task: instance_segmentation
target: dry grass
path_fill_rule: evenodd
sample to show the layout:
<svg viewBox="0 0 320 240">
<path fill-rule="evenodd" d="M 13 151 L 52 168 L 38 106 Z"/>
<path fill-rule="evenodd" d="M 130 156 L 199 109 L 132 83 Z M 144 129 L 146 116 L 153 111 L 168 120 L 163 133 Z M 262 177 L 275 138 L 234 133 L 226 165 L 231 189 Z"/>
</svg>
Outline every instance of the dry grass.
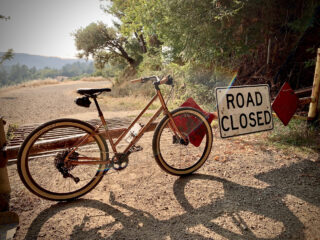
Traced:
<svg viewBox="0 0 320 240">
<path fill-rule="evenodd" d="M 99 99 L 99 103 L 100 102 L 108 107 L 108 110 L 115 111 L 115 110 L 119 111 L 134 110 L 141 110 L 147 105 L 150 100 L 151 99 L 141 96 L 137 97 L 133 96 L 128 96 L 117 98 L 116 98 L 109 96 L 102 96 L 100 101 Z M 149 107 L 149 111 L 150 110 L 156 109 L 160 107 L 160 102 L 156 101 Z"/>
<path fill-rule="evenodd" d="M 7 90 L 20 88 L 29 87 L 37 87 L 45 85 L 49 85 L 58 84 L 61 82 L 56 79 L 48 78 L 44 79 L 38 79 L 30 81 L 29 81 L 15 85 L 7 86 L 1 88 L 1 90 L 5 91 Z"/>
<path fill-rule="evenodd" d="M 60 82 L 59 80 L 50 78 L 48 78 L 41 80 L 39 79 L 26 82 L 21 84 L 21 87 L 36 87 L 44 85 L 46 85 L 59 84 Z"/>
<path fill-rule="evenodd" d="M 2 87 L 1 90 L 2 91 L 6 91 L 12 89 L 22 88 L 27 87 L 37 87 L 45 85 L 48 85 L 59 84 L 59 83 L 71 81 L 72 80 L 56 78 L 55 79 L 51 78 L 47 78 L 45 79 L 38 79 L 25 82 L 14 85 Z M 80 80 L 82 81 L 94 82 L 101 81 L 110 81 L 112 84 L 112 80 L 106 78 L 100 77 L 85 77 Z"/>
<path fill-rule="evenodd" d="M 88 81 L 92 82 L 101 81 L 109 81 L 113 82 L 111 80 L 100 76 L 98 77 L 84 77 L 79 80 L 84 81 Z"/>
</svg>

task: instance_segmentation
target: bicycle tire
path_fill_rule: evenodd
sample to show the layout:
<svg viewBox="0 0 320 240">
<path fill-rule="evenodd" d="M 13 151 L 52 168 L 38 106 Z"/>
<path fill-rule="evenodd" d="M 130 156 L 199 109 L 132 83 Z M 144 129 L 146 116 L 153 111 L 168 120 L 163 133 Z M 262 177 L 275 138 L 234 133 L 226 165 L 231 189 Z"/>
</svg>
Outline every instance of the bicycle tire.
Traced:
<svg viewBox="0 0 320 240">
<path fill-rule="evenodd" d="M 201 126 L 201 128 L 204 133 L 204 138 L 199 146 L 194 146 L 190 141 L 187 145 L 185 144 L 177 143 L 173 136 L 173 132 L 168 125 L 170 121 L 169 117 L 166 115 L 159 123 L 154 133 L 152 145 L 154 157 L 159 166 L 168 173 L 179 176 L 188 175 L 199 169 L 206 161 L 211 151 L 213 139 L 212 129 L 209 123 L 201 112 L 193 108 L 183 107 L 172 111 L 171 113 L 174 121 L 176 122 L 179 117 L 185 119 L 191 120 L 192 121 L 182 128 L 178 126 L 179 130 L 187 136 L 195 129 Z"/>
<path fill-rule="evenodd" d="M 70 177 L 64 177 L 62 173 L 57 166 L 57 162 L 73 145 L 78 144 L 79 139 L 86 134 L 91 134 L 94 130 L 93 126 L 85 122 L 74 119 L 58 119 L 42 124 L 30 133 L 23 143 L 19 151 L 17 165 L 19 175 L 23 183 L 31 192 L 40 197 L 48 200 L 61 201 L 72 200 L 84 195 L 92 190 L 102 179 L 107 170 L 107 165 L 103 164 L 98 165 L 77 165 L 67 170 L 76 178 L 80 178 L 78 183 Z M 87 143 L 79 146 L 76 151 L 79 156 L 96 157 L 102 160 L 109 159 L 108 147 L 104 138 L 96 133 Z M 59 146 L 52 150 L 49 145 L 58 143 Z"/>
</svg>

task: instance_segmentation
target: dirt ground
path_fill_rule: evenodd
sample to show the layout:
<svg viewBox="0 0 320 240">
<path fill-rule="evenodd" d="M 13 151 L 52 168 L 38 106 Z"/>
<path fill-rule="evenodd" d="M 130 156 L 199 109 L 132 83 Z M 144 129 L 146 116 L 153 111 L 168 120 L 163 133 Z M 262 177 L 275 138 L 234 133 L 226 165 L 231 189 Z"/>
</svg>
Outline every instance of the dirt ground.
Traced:
<svg viewBox="0 0 320 240">
<path fill-rule="evenodd" d="M 269 133 L 256 134 L 232 138 L 226 140 L 220 138 L 218 131 L 214 128 L 214 142 L 211 154 L 204 166 L 193 175 L 181 178 L 167 174 L 159 168 L 153 158 L 151 145 L 152 133 L 147 133 L 139 143 L 145 150 L 130 155 L 128 167 L 120 172 L 110 171 L 92 192 L 73 202 L 56 203 L 38 198 L 29 192 L 20 181 L 15 164 L 8 167 L 12 191 L 11 198 L 11 210 L 17 212 L 20 218 L 19 228 L 14 239 L 155 239 L 286 239 L 320 239 L 320 154 L 315 152 L 305 153 L 298 149 L 280 150 L 266 144 L 266 137 Z M 61 116 L 76 114 L 72 112 L 60 112 L 57 108 L 55 116 Z M 12 117 L 8 119 L 18 121 L 21 115 Z M 23 98 L 23 91 L 16 93 Z M 3 101 L 3 93 L 0 93 L 0 101 Z M 125 116 L 125 113 L 113 114 Z M 92 117 L 84 113 L 83 117 Z M 32 102 L 38 102 L 35 98 Z"/>
</svg>

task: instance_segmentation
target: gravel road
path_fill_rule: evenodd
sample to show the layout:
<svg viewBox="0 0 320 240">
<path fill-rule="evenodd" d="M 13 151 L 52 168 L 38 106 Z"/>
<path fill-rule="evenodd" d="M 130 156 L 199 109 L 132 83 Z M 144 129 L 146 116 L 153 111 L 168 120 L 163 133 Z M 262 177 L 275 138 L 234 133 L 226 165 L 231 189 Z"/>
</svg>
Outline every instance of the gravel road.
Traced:
<svg viewBox="0 0 320 240">
<path fill-rule="evenodd" d="M 47 85 L 36 87 L 26 87 L 3 89 L 0 90 L 0 115 L 10 124 L 16 124 L 20 125 L 27 124 L 40 123 L 59 118 L 81 113 L 92 112 L 96 110 L 91 107 L 91 109 L 79 107 L 74 103 L 74 99 L 79 95 L 75 93 L 78 88 L 99 88 L 110 87 L 112 84 L 108 81 L 98 81 L 94 82 L 82 81 L 74 81 L 51 85 Z"/>
<path fill-rule="evenodd" d="M 129 167 L 119 172 L 111 171 L 93 191 L 73 202 L 56 203 L 38 198 L 27 190 L 20 180 L 15 165 L 8 166 L 8 171 L 12 190 L 10 208 L 20 216 L 20 224 L 14 240 L 27 239 L 73 239 L 78 240 L 97 239 L 191 239 L 229 239 L 233 240 L 264 239 L 293 239 L 320 240 L 320 152 L 304 152 L 296 148 L 280 149 L 266 144 L 268 132 L 226 139 L 220 139 L 217 129 L 214 129 L 214 142 L 211 154 L 202 168 L 195 174 L 184 178 L 168 175 L 159 168 L 154 160 L 151 147 L 152 132 L 146 133 L 139 143 L 145 150 L 130 155 Z M 23 88 L 0 93 L 1 114 L 5 115 L 6 119 L 19 124 L 41 122 L 51 119 L 88 111 L 88 109 L 76 107 L 73 102 L 76 96 L 75 91 L 78 87 L 105 87 L 106 83 L 73 82 L 65 84 L 35 88 Z"/>
</svg>

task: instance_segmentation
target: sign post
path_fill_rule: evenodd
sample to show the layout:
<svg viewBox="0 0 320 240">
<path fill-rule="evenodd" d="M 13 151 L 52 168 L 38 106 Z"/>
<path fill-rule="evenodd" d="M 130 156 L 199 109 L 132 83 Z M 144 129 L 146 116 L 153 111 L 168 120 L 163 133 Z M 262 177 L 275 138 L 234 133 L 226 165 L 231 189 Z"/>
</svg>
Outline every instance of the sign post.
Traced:
<svg viewBox="0 0 320 240">
<path fill-rule="evenodd" d="M 317 116 L 317 110 L 320 92 L 320 47 L 317 52 L 317 57 L 315 71 L 313 85 L 311 99 L 312 100 L 310 104 L 308 115 L 308 120 L 311 121 L 315 120 L 315 119 Z"/>
<path fill-rule="evenodd" d="M 253 85 L 250 86 L 222 87 L 216 88 L 216 96 L 220 130 L 221 137 L 224 138 L 271 130 L 273 129 L 273 122 L 270 98 L 270 91 L 268 85 Z"/>
</svg>

